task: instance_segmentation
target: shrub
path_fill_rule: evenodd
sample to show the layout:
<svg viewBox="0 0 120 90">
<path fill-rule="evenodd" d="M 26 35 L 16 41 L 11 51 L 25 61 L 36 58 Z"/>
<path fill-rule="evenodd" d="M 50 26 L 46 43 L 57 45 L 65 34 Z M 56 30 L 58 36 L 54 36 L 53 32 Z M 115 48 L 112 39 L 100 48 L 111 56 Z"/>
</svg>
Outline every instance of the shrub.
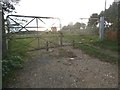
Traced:
<svg viewBox="0 0 120 90">
<path fill-rule="evenodd" d="M 2 60 L 2 74 L 3 78 L 12 72 L 17 69 L 22 68 L 22 63 L 23 61 L 21 57 L 19 56 L 10 56 L 6 57 L 6 58 Z"/>
</svg>

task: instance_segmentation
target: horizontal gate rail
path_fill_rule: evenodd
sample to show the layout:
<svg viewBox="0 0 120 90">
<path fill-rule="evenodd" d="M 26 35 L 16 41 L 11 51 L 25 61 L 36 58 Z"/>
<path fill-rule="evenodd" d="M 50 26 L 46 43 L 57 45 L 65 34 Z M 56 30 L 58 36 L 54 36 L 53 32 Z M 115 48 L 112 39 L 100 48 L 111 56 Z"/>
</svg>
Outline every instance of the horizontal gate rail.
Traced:
<svg viewBox="0 0 120 90">
<path fill-rule="evenodd" d="M 19 32 L 22 31 L 24 28 L 26 31 L 30 31 L 30 30 L 28 30 L 28 28 L 45 28 L 45 27 L 40 27 L 37 25 L 37 22 L 36 22 L 36 26 L 28 26 L 30 23 L 36 19 L 40 21 L 44 24 L 46 25 L 46 23 L 42 19 L 58 19 L 60 24 L 59 27 L 61 28 L 61 22 L 60 22 L 60 19 L 55 17 L 39 17 L 40 16 L 8 15 L 6 18 L 8 22 L 7 21 L 8 33 L 10 33 L 10 31 L 9 30 L 10 28 L 21 28 L 19 30 L 17 30 Z M 24 26 L 19 23 L 19 22 L 16 21 L 12 17 L 16 17 L 16 18 L 19 18 L 22 17 L 22 18 L 33 18 L 27 23 Z M 11 24 L 12 26 L 9 25 L 10 22 L 9 21 L 8 19 L 9 19 L 15 23 L 15 25 L 13 25 Z M 28 27 L 27 26 L 28 26 Z M 11 31 L 12 32 L 12 31 Z"/>
<path fill-rule="evenodd" d="M 25 44 L 21 44 L 22 47 L 27 47 L 28 45 L 31 49 L 36 50 L 44 48 L 45 47 L 40 47 L 40 42 L 41 44 L 40 40 L 43 40 L 45 42 L 49 42 L 47 43 L 55 46 L 53 47 L 58 46 L 60 45 L 58 44 L 57 44 L 54 42 L 48 40 L 44 38 L 41 38 L 42 33 L 40 31 L 39 33 L 39 28 L 44 28 L 42 29 L 48 30 L 45 28 L 50 28 L 50 26 L 47 26 L 47 23 L 43 21 L 46 19 L 51 19 L 49 20 L 57 19 L 59 23 L 57 27 L 58 29 L 58 26 L 61 30 L 61 23 L 59 18 L 53 17 L 48 17 L 32 16 L 16 15 L 9 15 L 6 17 L 7 25 L 7 29 L 8 33 L 6 33 L 6 37 L 8 41 L 8 47 L 9 45 L 9 40 L 14 40 L 14 42 L 16 43 L 20 43 L 16 41 L 17 40 L 19 41 L 19 39 L 28 39 L 29 41 L 29 38 L 34 38 Z M 37 47 L 35 47 L 34 47 L 29 44 L 34 44 L 35 42 L 35 46 L 36 46 L 37 43 Z M 19 48 L 14 49 L 16 50 L 20 50 L 22 48 L 17 47 Z M 52 23 L 50 23 L 52 27 L 55 23 L 51 22 Z M 39 22 L 43 23 L 42 24 L 42 25 L 39 26 Z M 48 48 L 50 47 L 52 46 L 48 46 Z M 15 40 L 13 39 L 17 39 L 16 40 Z M 49 38 L 48 36 L 47 38 Z"/>
<path fill-rule="evenodd" d="M 18 15 L 8 15 L 7 17 L 13 16 L 16 17 L 22 17 L 35 18 L 39 18 L 52 19 L 59 19 L 55 17 L 46 17 L 34 16 L 30 16 Z"/>
</svg>

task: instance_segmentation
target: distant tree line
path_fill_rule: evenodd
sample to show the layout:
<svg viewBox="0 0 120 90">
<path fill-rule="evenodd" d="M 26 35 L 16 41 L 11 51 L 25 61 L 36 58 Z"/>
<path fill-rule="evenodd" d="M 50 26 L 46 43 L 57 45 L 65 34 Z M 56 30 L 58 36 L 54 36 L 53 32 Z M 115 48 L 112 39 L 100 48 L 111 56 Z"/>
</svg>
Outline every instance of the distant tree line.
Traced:
<svg viewBox="0 0 120 90">
<path fill-rule="evenodd" d="M 120 22 L 118 15 L 120 12 L 120 10 L 118 9 L 120 6 L 120 1 L 118 2 L 113 2 L 112 5 L 111 4 L 109 8 L 105 10 L 100 12 L 100 14 L 96 13 L 93 13 L 90 17 L 88 21 L 87 26 L 86 24 L 77 22 L 73 25 L 64 26 L 63 29 L 63 30 L 70 29 L 74 29 L 72 28 L 77 29 L 83 28 L 82 29 L 88 28 L 91 29 L 97 29 L 98 31 L 98 27 L 97 26 L 99 22 L 99 18 L 102 16 L 106 17 L 105 18 L 105 29 L 113 30 L 117 31 L 118 29 L 118 25 Z"/>
<path fill-rule="evenodd" d="M 86 28 L 86 24 L 84 23 L 76 22 L 74 25 L 70 24 L 67 25 L 69 26 L 63 26 L 62 30 L 63 29 L 65 30 L 68 29 L 85 29 Z"/>
</svg>

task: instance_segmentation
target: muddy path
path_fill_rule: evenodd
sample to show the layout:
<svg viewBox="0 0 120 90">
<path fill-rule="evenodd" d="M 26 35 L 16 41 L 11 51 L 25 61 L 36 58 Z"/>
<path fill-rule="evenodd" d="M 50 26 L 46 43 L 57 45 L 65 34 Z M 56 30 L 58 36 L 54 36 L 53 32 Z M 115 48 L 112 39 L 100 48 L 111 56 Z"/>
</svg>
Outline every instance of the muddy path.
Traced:
<svg viewBox="0 0 120 90">
<path fill-rule="evenodd" d="M 33 52 L 29 52 L 29 54 L 33 55 L 31 59 L 27 60 L 24 64 L 24 65 L 23 69 L 19 70 L 16 74 L 16 76 L 7 87 L 10 88 L 117 88 L 118 86 L 118 69 L 117 65 L 106 62 L 100 61 L 99 59 L 91 57 L 80 50 L 71 48 L 72 47 L 64 47 L 60 48 L 52 49 L 48 52 L 44 50 L 38 51 Z"/>
</svg>

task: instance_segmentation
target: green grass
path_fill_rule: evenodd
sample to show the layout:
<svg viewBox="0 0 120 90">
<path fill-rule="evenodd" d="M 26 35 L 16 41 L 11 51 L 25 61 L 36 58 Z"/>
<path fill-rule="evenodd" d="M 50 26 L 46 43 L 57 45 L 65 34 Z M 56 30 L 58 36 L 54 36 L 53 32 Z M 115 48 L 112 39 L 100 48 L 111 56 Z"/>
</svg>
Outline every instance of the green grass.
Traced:
<svg viewBox="0 0 120 90">
<path fill-rule="evenodd" d="M 17 38 L 23 38 L 21 39 L 14 39 L 15 37 L 13 39 L 13 40 L 10 41 L 10 45 L 11 49 L 10 47 L 11 50 L 9 51 L 14 51 L 18 49 L 21 50 L 19 49 L 23 50 L 22 49 L 27 47 L 28 48 L 29 46 L 29 50 L 32 49 L 41 48 L 46 47 L 46 42 L 50 42 L 49 43 L 50 46 L 55 44 L 56 45 L 60 44 L 59 43 L 59 34 L 57 33 L 50 33 L 42 32 L 39 36 L 39 45 L 38 42 L 38 38 L 37 37 L 38 35 L 35 36 L 30 34 L 28 35 L 26 35 L 27 37 L 31 37 L 32 38 L 27 38 L 26 39 L 24 34 L 24 36 L 18 36 L 17 34 Z"/>
<path fill-rule="evenodd" d="M 96 40 L 98 40 L 98 36 L 96 35 L 72 35 L 68 34 L 68 36 L 66 33 L 66 36 L 65 34 L 63 38 L 70 40 L 81 41 L 86 42 L 90 42 L 90 40 L 98 41 Z"/>
<path fill-rule="evenodd" d="M 105 40 L 101 41 L 100 41 L 98 36 L 96 35 L 73 35 L 67 34 L 63 37 L 69 41 L 70 39 L 70 41 L 75 40 L 76 43 L 75 46 L 76 47 L 82 50 L 86 53 L 90 55 L 91 56 L 98 58 L 101 60 L 113 63 L 117 63 L 118 59 L 117 57 L 113 57 L 113 55 L 109 54 L 108 53 L 103 51 L 104 50 L 110 50 L 108 51 L 115 53 L 113 52 L 118 52 L 118 42 L 116 41 L 103 39 Z M 79 44 L 76 42 L 81 42 L 84 44 Z"/>
<path fill-rule="evenodd" d="M 2 62 L 2 71 L 3 81 L 3 85 L 6 85 L 9 81 L 10 80 L 14 77 L 15 73 L 18 69 L 21 69 L 23 62 L 26 60 L 27 56 L 26 52 L 29 50 L 29 44 L 27 44 L 33 40 L 35 39 L 31 38 L 33 39 L 29 38 L 31 39 L 26 38 L 28 39 L 12 39 L 9 41 L 9 45 L 8 47 L 9 49 L 7 53 L 6 57 L 3 57 Z"/>
<path fill-rule="evenodd" d="M 104 49 L 109 49 L 109 50 L 118 52 L 119 48 L 118 47 L 118 41 L 108 40 L 104 39 L 106 40 L 101 41 L 97 41 L 93 43 L 92 44 L 92 45 L 100 47 Z"/>
<path fill-rule="evenodd" d="M 71 34 L 63 33 L 63 42 L 72 42 L 74 40 L 76 42 L 83 42 L 83 44 L 80 44 L 78 47 L 87 53 L 98 58 L 103 59 L 110 61 L 116 61 L 113 59 L 117 59 L 107 54 L 103 53 L 102 52 L 107 49 L 111 51 L 111 52 L 113 51 L 117 52 L 118 50 L 118 46 L 117 41 L 107 40 L 106 39 L 102 41 L 100 41 L 98 36 L 96 35 L 87 35 Z M 28 50 L 36 48 L 38 48 L 38 39 L 32 38 L 27 38 L 25 39 L 14 39 L 10 41 L 9 45 L 10 49 L 10 53 L 13 52 L 11 53 L 17 54 L 21 56 L 25 56 L 25 54 Z M 49 46 L 53 46 L 58 45 L 59 37 L 59 33 L 42 33 L 40 36 L 39 43 L 40 41 L 40 47 L 43 48 L 41 47 L 46 47 L 46 41 L 50 42 L 49 45 Z M 94 47 L 99 47 L 97 48 Z M 88 46 L 89 45 L 91 46 Z M 98 49 L 99 48 L 101 49 Z"/>
<path fill-rule="evenodd" d="M 102 50 L 97 48 L 84 44 L 76 44 L 75 47 L 80 49 L 85 52 L 85 53 L 90 55 L 91 56 L 98 58 L 103 61 L 110 62 L 110 63 L 114 63 L 114 64 L 118 62 L 118 58 L 114 57 L 111 56 L 111 55 L 104 53 L 102 52 L 104 51 L 100 51 Z"/>
<path fill-rule="evenodd" d="M 115 41 L 116 40 L 112 41 L 114 40 L 109 40 L 105 39 L 101 41 L 100 41 L 98 36 L 96 35 L 72 35 L 68 34 L 67 36 L 67 34 L 63 37 L 67 40 L 70 41 L 75 40 L 77 42 L 81 42 L 92 45 L 98 47 L 102 48 L 103 49 L 107 49 L 113 51 L 118 52 L 118 49 L 120 51 L 118 47 L 118 41 L 117 40 Z"/>
<path fill-rule="evenodd" d="M 30 45 L 29 44 L 30 42 L 34 40 L 35 39 L 30 39 L 32 38 L 28 39 L 13 39 L 9 41 L 9 53 L 18 55 L 22 56 L 26 55 L 25 54 L 28 50 Z"/>
</svg>

